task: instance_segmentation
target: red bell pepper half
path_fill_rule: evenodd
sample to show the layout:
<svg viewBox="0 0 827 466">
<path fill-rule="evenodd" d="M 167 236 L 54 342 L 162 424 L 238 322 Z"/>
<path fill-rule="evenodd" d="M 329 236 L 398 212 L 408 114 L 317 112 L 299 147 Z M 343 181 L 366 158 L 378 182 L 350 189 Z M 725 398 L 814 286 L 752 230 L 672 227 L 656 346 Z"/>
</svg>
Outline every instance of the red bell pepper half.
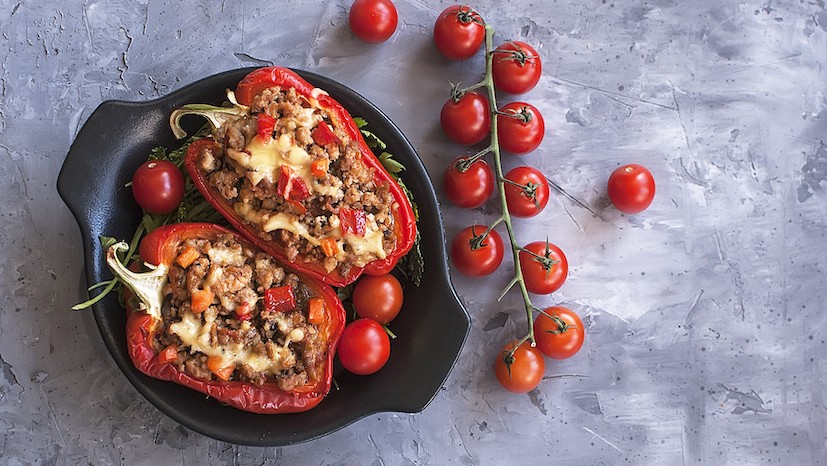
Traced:
<svg viewBox="0 0 827 466">
<path fill-rule="evenodd" d="M 139 248 L 141 260 L 156 267 L 151 272 L 137 273 L 127 269 L 117 258 L 116 251 L 127 247 L 125 243 L 119 243 L 111 247 L 107 253 L 107 262 L 113 270 L 128 286 L 141 303 L 138 310 L 131 304 L 127 305 L 128 318 L 126 328 L 127 346 L 130 357 L 137 369 L 154 378 L 175 382 L 208 395 L 221 402 L 246 411 L 265 414 L 300 412 L 314 408 L 328 393 L 332 382 L 334 351 L 345 325 L 345 312 L 334 290 L 328 286 L 306 276 L 299 277 L 320 301 L 313 304 L 313 319 L 317 322 L 320 341 L 325 342 L 326 354 L 320 361 L 319 378 L 289 391 L 280 390 L 275 383 L 255 384 L 237 381 L 209 380 L 198 379 L 177 369 L 176 365 L 168 363 L 175 359 L 178 348 L 165 348 L 157 353 L 152 344 L 161 313 L 163 298 L 161 290 L 166 281 L 169 268 L 175 259 L 178 245 L 189 238 L 201 238 L 213 241 L 223 234 L 233 234 L 239 242 L 255 249 L 251 244 L 237 234 L 213 224 L 197 223 L 177 223 L 158 228 L 144 238 Z M 317 317 L 322 312 L 322 318 Z"/>
<path fill-rule="evenodd" d="M 377 185 L 387 184 L 395 203 L 393 213 L 395 222 L 394 233 L 396 240 L 395 249 L 384 259 L 372 261 L 363 268 L 352 267 L 344 277 L 338 270 L 327 272 L 322 261 L 306 261 L 306 257 L 300 255 L 293 261 L 289 261 L 283 244 L 276 240 L 262 239 L 256 226 L 246 223 L 209 182 L 198 161 L 203 150 L 209 148 L 219 150 L 215 142 L 209 137 L 191 143 L 186 156 L 185 165 L 192 179 L 207 201 L 252 243 L 293 268 L 324 282 L 336 286 L 344 286 L 356 280 L 363 272 L 374 275 L 389 273 L 399 260 L 409 252 L 416 239 L 416 222 L 410 201 L 368 146 L 352 117 L 344 107 L 326 93 L 320 91 L 289 69 L 278 67 L 268 67 L 254 70 L 240 81 L 233 96 L 239 105 L 236 109 L 251 105 L 256 95 L 267 89 L 278 86 L 283 89 L 295 88 L 297 94 L 326 112 L 333 127 L 343 132 L 358 144 L 363 160 L 367 167 L 374 169 L 374 175 Z M 317 130 L 312 136 L 321 141 L 329 141 L 331 136 L 336 137 L 325 122 L 317 126 Z M 185 111 L 174 111 L 171 122 L 176 121 Z M 213 114 L 210 123 L 216 125 L 222 122 Z M 175 133 L 180 136 L 180 129 Z"/>
</svg>

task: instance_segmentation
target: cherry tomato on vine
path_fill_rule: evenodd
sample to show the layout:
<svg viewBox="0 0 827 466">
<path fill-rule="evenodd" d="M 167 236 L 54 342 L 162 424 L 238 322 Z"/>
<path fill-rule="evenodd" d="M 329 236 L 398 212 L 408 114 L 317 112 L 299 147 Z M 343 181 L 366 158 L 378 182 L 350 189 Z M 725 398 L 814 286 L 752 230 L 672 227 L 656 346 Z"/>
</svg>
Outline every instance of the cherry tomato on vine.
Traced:
<svg viewBox="0 0 827 466">
<path fill-rule="evenodd" d="M 398 14 L 395 5 L 389 0 L 356 0 L 351 7 L 349 15 L 349 21 L 350 27 L 354 34 L 360 39 L 366 42 L 373 43 L 380 43 L 385 41 L 392 36 L 397 27 L 398 21 Z"/>
<path fill-rule="evenodd" d="M 479 143 L 489 135 L 491 123 L 490 109 L 488 99 L 480 93 L 472 91 L 466 93 L 456 102 L 451 98 L 443 105 L 440 116 L 440 120 L 444 133 L 455 142 L 465 145 L 473 145 Z"/>
<path fill-rule="evenodd" d="M 497 89 L 510 94 L 521 94 L 529 91 L 535 87 L 539 80 L 542 73 L 542 65 L 540 57 L 534 48 L 524 42 L 518 41 L 509 41 L 495 48 L 492 65 L 492 73 L 494 84 Z"/>
<path fill-rule="evenodd" d="M 389 274 L 376 276 L 364 275 L 356 284 L 352 293 L 353 304 L 356 312 L 360 317 L 372 319 L 381 324 L 387 324 L 397 317 L 403 304 L 403 291 L 400 283 L 397 278 Z"/>
<path fill-rule="evenodd" d="M 545 369 L 545 363 L 542 353 L 535 347 L 531 347 L 530 342 L 526 341 L 519 346 L 513 354 L 509 356 L 509 352 L 519 343 L 515 341 L 505 345 L 498 354 L 494 364 L 494 369 L 497 380 L 505 389 L 514 393 L 526 393 L 537 387 L 542 379 Z"/>
<path fill-rule="evenodd" d="M 509 171 L 505 176 L 506 180 L 511 181 L 504 184 L 507 207 L 509 212 L 513 216 L 524 218 L 532 217 L 540 213 L 548 203 L 550 192 L 549 184 L 543 173 L 535 168 L 527 166 L 520 166 Z"/>
<path fill-rule="evenodd" d="M 533 255 L 525 251 L 519 251 L 519 261 L 526 287 L 529 292 L 537 294 L 549 294 L 559 289 L 566 280 L 568 273 L 568 264 L 566 256 L 560 248 L 551 243 L 541 241 L 531 243 L 525 246 L 526 250 L 530 251 Z"/>
<path fill-rule="evenodd" d="M 497 115 L 498 129 L 498 140 L 501 148 L 510 153 L 518 155 L 524 154 L 535 150 L 543 140 L 545 129 L 543 117 L 533 105 L 522 102 L 512 102 L 507 104 L 500 109 L 501 114 Z"/>
<path fill-rule="evenodd" d="M 457 270 L 466 275 L 474 277 L 486 276 L 494 272 L 502 262 L 504 254 L 504 248 L 502 238 L 495 230 L 491 230 L 486 238 L 475 238 L 485 233 L 486 227 L 473 225 L 462 230 L 454 239 L 451 246 L 450 257 Z M 472 242 L 477 243 L 472 246 Z"/>
<path fill-rule="evenodd" d="M 460 157 L 451 163 L 445 173 L 444 178 L 444 185 L 446 196 L 454 205 L 465 208 L 477 208 L 484 204 L 492 195 L 494 188 L 494 173 L 484 160 L 478 159 L 468 166 L 468 157 Z"/>
<path fill-rule="evenodd" d="M 183 199 L 185 190 L 183 174 L 175 164 L 166 160 L 149 160 L 140 166 L 135 172 L 132 179 L 132 190 L 135 200 L 144 211 L 154 214 L 168 214 L 177 208 Z"/>
<path fill-rule="evenodd" d="M 544 310 L 545 314 L 540 314 L 535 320 L 533 326 L 537 348 L 548 357 L 555 359 L 565 359 L 577 353 L 583 345 L 585 334 L 583 324 L 578 315 L 566 307 L 554 306 Z"/>
<path fill-rule="evenodd" d="M 655 181 L 650 171 L 641 165 L 635 164 L 628 164 L 614 170 L 608 179 L 608 195 L 613 205 L 622 212 L 629 214 L 639 213 L 649 207 L 655 195 Z"/>
<path fill-rule="evenodd" d="M 342 334 L 337 350 L 337 354 L 343 367 L 350 372 L 359 375 L 367 375 L 375 373 L 383 367 L 389 358 L 390 350 L 390 340 L 383 326 L 371 319 L 361 318 L 347 325 Z"/>
<path fill-rule="evenodd" d="M 437 49 L 447 58 L 453 60 L 464 60 L 473 56 L 480 48 L 484 40 L 485 34 L 484 22 L 477 12 L 465 5 L 454 5 L 445 9 L 436 20 L 434 27 L 434 39 Z"/>
</svg>

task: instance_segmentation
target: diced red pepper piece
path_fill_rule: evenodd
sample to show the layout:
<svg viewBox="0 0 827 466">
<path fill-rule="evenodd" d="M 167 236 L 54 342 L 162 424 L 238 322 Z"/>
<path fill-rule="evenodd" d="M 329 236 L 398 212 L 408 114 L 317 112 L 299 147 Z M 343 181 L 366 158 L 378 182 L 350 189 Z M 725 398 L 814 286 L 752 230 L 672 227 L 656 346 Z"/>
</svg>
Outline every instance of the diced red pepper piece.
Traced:
<svg viewBox="0 0 827 466">
<path fill-rule="evenodd" d="M 292 287 L 288 285 L 282 285 L 284 286 L 274 287 L 265 291 L 264 302 L 264 309 L 270 312 L 281 312 L 294 309 L 296 306 L 296 301 Z"/>
<path fill-rule="evenodd" d="M 178 352 L 178 348 L 177 344 L 170 344 L 165 348 L 158 353 L 158 362 L 161 364 L 167 364 L 177 359 Z"/>
<path fill-rule="evenodd" d="M 300 201 L 306 199 L 309 195 L 309 191 L 303 179 L 297 177 L 291 167 L 287 165 L 281 165 L 276 193 L 286 199 L 291 200 L 289 199 Z"/>
<path fill-rule="evenodd" d="M 366 229 L 366 213 L 362 210 L 352 209 L 345 207 L 341 207 L 339 211 L 339 216 L 342 232 L 345 234 L 354 234 L 358 236 L 364 236 Z"/>
<path fill-rule="evenodd" d="M 319 159 L 311 162 L 311 174 L 316 178 L 323 178 L 327 175 L 329 168 L 329 159 Z"/>
<path fill-rule="evenodd" d="M 338 243 L 336 239 L 332 237 L 325 237 L 320 240 L 320 245 L 322 250 L 326 257 L 333 257 L 337 255 L 339 251 Z"/>
<path fill-rule="evenodd" d="M 308 302 L 308 322 L 312 324 L 317 325 L 324 321 L 325 311 L 325 304 L 324 299 L 317 297 L 311 298 Z"/>
<path fill-rule="evenodd" d="M 208 369 L 220 379 L 224 381 L 229 381 L 235 369 L 235 365 L 231 364 L 226 366 L 223 365 L 223 359 L 219 356 L 209 356 L 207 360 L 207 365 Z"/>
<path fill-rule="evenodd" d="M 203 312 L 208 309 L 212 302 L 215 295 L 209 290 L 199 290 L 197 289 L 192 292 L 191 299 L 191 309 L 194 314 L 199 314 Z"/>
<path fill-rule="evenodd" d="M 259 113 L 257 120 L 257 132 L 260 138 L 266 141 L 272 137 L 275 126 L 276 121 L 273 117 L 268 114 L 264 113 Z"/>
<path fill-rule="evenodd" d="M 314 141 L 317 144 L 324 147 L 328 144 L 339 144 L 340 140 L 326 122 L 322 121 L 317 126 L 312 132 L 311 135 Z"/>
<path fill-rule="evenodd" d="M 176 262 L 179 265 L 183 268 L 187 268 L 201 255 L 196 248 L 192 246 L 186 246 L 183 252 L 177 257 Z"/>
<path fill-rule="evenodd" d="M 243 321 L 250 320 L 252 317 L 253 306 L 248 302 L 243 302 L 242 304 L 236 307 L 235 312 L 236 319 Z"/>
</svg>

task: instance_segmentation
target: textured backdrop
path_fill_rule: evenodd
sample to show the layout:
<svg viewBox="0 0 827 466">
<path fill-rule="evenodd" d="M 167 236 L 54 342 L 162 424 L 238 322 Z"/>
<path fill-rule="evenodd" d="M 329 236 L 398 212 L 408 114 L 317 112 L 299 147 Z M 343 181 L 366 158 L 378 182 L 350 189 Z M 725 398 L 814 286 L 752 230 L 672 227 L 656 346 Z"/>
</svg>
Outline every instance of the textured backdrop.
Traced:
<svg viewBox="0 0 827 466">
<path fill-rule="evenodd" d="M 472 315 L 473 327 L 457 366 L 434 401 L 421 414 L 376 414 L 322 439 L 289 448 L 242 448 L 200 436 L 165 417 L 132 388 L 108 355 L 89 313 L 68 310 L 85 297 L 79 229 L 55 191 L 56 176 L 77 130 L 100 102 L 108 99 L 149 100 L 222 70 L 269 63 L 302 68 L 329 76 L 359 91 L 389 115 L 417 148 L 433 179 L 438 181 L 450 160 L 466 152 L 443 137 L 436 118 L 452 81 L 476 82 L 483 65 L 481 55 L 465 63 L 448 63 L 433 49 L 432 22 L 448 2 L 398 1 L 400 28 L 388 43 L 368 46 L 352 36 L 347 25 L 348 2 L 198 1 L 0 1 L 0 342 L 0 461 L 4 464 L 198 464 L 359 463 L 498 464 L 522 456 L 529 462 L 676 464 L 682 462 L 810 464 L 827 461 L 825 438 L 825 269 L 827 265 L 827 150 L 821 142 L 827 131 L 827 13 L 823 1 L 631 0 L 480 1 L 472 3 L 497 30 L 498 40 L 523 39 L 537 47 L 546 68 L 540 84 L 524 98 L 538 107 L 546 119 L 546 138 L 538 152 L 505 161 L 507 168 L 526 163 L 539 167 L 590 211 L 557 194 L 540 217 L 515 222 L 521 243 L 548 238 L 566 250 L 571 266 L 569 281 L 553 298 L 537 298 L 536 304 L 564 303 L 585 316 L 588 332 L 584 349 L 572 359 L 552 365 L 540 387 L 526 396 L 501 391 L 489 367 L 503 342 L 525 331 L 517 293 L 496 304 L 495 296 L 511 274 L 510 261 L 486 281 L 454 275 L 454 283 Z M 654 173 L 659 191 L 650 210 L 630 218 L 608 206 L 604 183 L 616 165 L 641 162 Z M 496 219 L 495 203 L 471 212 L 442 204 L 449 236 L 468 224 Z"/>
</svg>

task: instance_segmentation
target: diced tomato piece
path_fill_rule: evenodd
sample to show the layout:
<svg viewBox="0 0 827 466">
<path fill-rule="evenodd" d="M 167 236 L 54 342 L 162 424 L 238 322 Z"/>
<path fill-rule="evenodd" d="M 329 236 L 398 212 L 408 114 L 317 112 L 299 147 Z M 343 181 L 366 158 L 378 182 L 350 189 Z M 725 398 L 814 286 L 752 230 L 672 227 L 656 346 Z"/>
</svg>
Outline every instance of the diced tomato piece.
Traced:
<svg viewBox="0 0 827 466">
<path fill-rule="evenodd" d="M 326 312 L 324 298 L 317 297 L 313 298 L 308 301 L 308 322 L 315 325 L 321 324 L 324 321 Z"/>
<path fill-rule="evenodd" d="M 197 289 L 192 292 L 191 299 L 191 309 L 194 314 L 199 314 L 205 311 L 212 303 L 214 297 L 214 293 L 209 290 L 199 290 Z"/>
<path fill-rule="evenodd" d="M 328 144 L 339 144 L 340 142 L 339 138 L 337 137 L 328 124 L 323 121 L 322 120 L 312 132 L 311 135 L 314 141 L 317 144 L 321 146 L 325 146 Z"/>
<path fill-rule="evenodd" d="M 345 207 L 341 207 L 339 212 L 339 216 L 342 232 L 345 234 L 354 234 L 358 236 L 364 236 L 366 229 L 366 213 L 362 210 L 350 209 Z"/>
<path fill-rule="evenodd" d="M 176 262 L 183 268 L 187 268 L 201 255 L 196 248 L 192 246 L 186 246 L 183 252 L 177 257 Z"/>
<path fill-rule="evenodd" d="M 257 132 L 259 136 L 266 141 L 270 139 L 273 133 L 276 121 L 273 117 L 268 114 L 264 113 L 259 113 L 257 120 Z"/>
<path fill-rule="evenodd" d="M 253 317 L 253 306 L 247 302 L 243 302 L 242 304 L 236 307 L 235 312 L 236 319 L 244 321 L 249 320 Z"/>
<path fill-rule="evenodd" d="M 291 200 L 289 199 L 300 201 L 306 199 L 309 195 L 309 191 L 303 179 L 297 177 L 291 167 L 287 165 L 281 165 L 280 169 L 280 173 L 276 190 L 277 194 L 281 196 L 285 199 Z"/>
<path fill-rule="evenodd" d="M 219 356 L 209 356 L 207 360 L 207 365 L 208 369 L 220 379 L 224 381 L 229 381 L 235 369 L 235 365 L 233 364 L 228 365 L 224 366 L 222 358 Z"/>
<path fill-rule="evenodd" d="M 264 309 L 271 312 L 280 312 L 294 309 L 296 306 L 296 301 L 292 287 L 288 285 L 282 285 L 284 286 L 274 287 L 265 291 L 264 302 Z"/>
<path fill-rule="evenodd" d="M 161 364 L 166 364 L 176 360 L 178 353 L 178 346 L 175 344 L 171 344 L 165 348 L 158 353 L 158 362 Z"/>
<path fill-rule="evenodd" d="M 307 208 L 300 202 L 295 200 L 289 199 L 285 201 L 291 206 L 292 206 L 296 213 L 300 214 L 298 215 L 303 215 L 307 212 Z"/>
<path fill-rule="evenodd" d="M 326 237 L 321 239 L 320 244 L 322 250 L 327 257 L 333 257 L 337 255 L 339 251 L 338 243 L 336 239 L 332 237 Z"/>
<path fill-rule="evenodd" d="M 316 178 L 323 178 L 327 175 L 329 168 L 329 159 L 319 159 L 311 162 L 311 174 Z"/>
</svg>

